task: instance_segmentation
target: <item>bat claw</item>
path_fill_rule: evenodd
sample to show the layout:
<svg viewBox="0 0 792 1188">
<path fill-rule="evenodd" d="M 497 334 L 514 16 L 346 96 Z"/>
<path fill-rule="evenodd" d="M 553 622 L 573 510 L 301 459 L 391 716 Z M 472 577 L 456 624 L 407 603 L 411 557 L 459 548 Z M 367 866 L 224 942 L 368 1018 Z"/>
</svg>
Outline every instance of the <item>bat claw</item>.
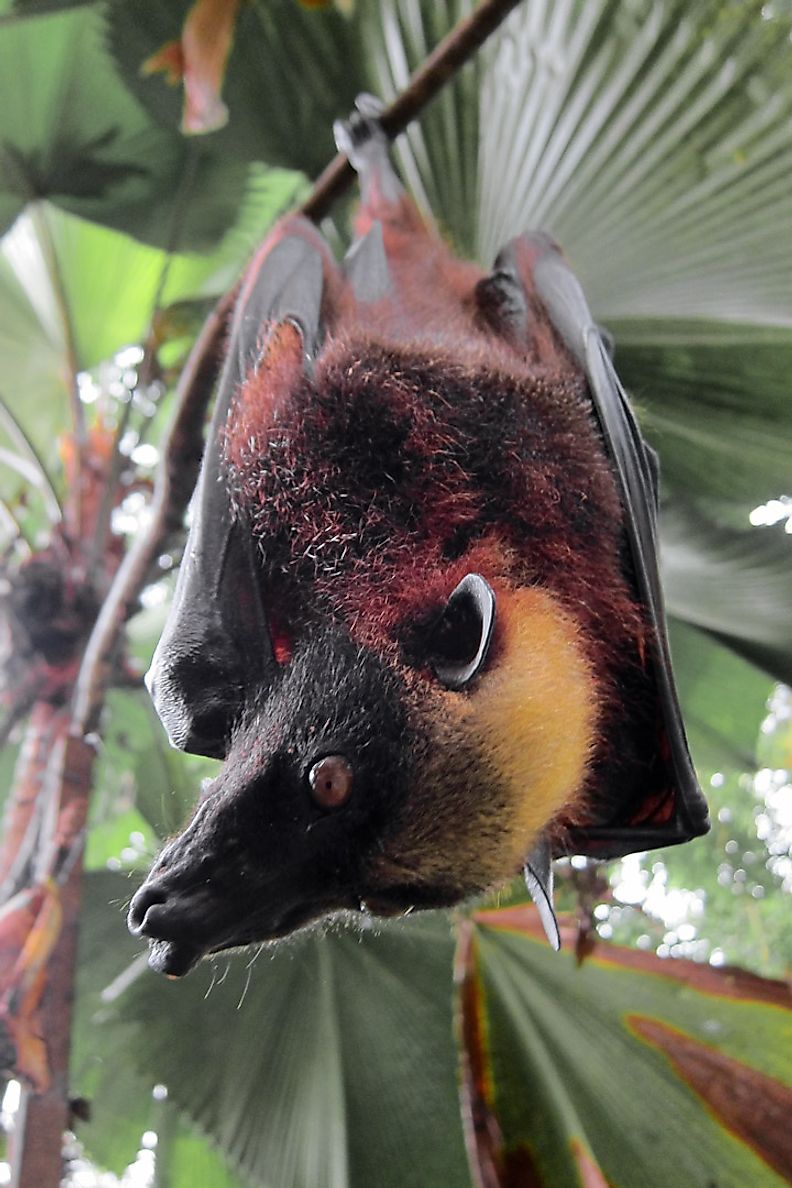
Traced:
<svg viewBox="0 0 792 1188">
<path fill-rule="evenodd" d="M 380 116 L 385 106 L 377 97 L 367 93 L 360 93 L 355 102 L 355 109 L 347 120 L 338 120 L 332 125 L 337 149 L 346 155 L 354 169 L 359 173 L 369 169 L 372 155 L 379 158 L 383 155 L 387 157 L 388 138 L 382 128 Z"/>
<path fill-rule="evenodd" d="M 386 107 L 384 103 L 379 97 L 367 92 L 361 92 L 357 97 L 355 101 L 355 108 L 360 117 L 369 120 L 376 120 L 379 124 L 379 118 Z"/>
<path fill-rule="evenodd" d="M 527 889 L 537 910 L 547 938 L 552 948 L 558 952 L 561 947 L 561 937 L 553 901 L 552 847 L 544 837 L 538 841 L 524 862 L 524 876 Z"/>
</svg>

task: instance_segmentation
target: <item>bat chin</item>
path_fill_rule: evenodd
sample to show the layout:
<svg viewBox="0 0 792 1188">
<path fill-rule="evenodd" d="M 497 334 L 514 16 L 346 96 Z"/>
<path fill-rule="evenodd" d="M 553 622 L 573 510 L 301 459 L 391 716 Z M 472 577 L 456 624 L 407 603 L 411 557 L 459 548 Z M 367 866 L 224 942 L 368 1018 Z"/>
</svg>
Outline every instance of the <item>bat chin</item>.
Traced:
<svg viewBox="0 0 792 1188">
<path fill-rule="evenodd" d="M 253 945 L 262 945 L 282 939 L 334 913 L 353 910 L 360 906 L 357 900 L 347 899 L 333 903 L 293 905 L 266 919 L 247 923 L 241 928 L 226 929 L 219 933 L 204 935 L 199 939 L 194 933 L 188 937 L 150 937 L 148 963 L 151 969 L 170 978 L 181 978 L 191 971 L 204 957 Z"/>
<path fill-rule="evenodd" d="M 199 961 L 206 951 L 197 947 L 193 944 L 184 942 L 164 940 L 152 940 L 150 944 L 148 963 L 151 969 L 170 978 L 180 978 L 187 974 Z"/>
</svg>

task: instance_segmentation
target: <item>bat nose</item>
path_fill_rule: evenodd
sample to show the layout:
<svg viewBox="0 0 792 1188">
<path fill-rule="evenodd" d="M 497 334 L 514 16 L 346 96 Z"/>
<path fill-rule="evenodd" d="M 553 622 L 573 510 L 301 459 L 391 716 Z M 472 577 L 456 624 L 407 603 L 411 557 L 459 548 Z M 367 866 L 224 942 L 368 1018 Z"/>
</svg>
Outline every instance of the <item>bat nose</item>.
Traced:
<svg viewBox="0 0 792 1188">
<path fill-rule="evenodd" d="M 169 908 L 169 891 L 162 882 L 152 881 L 144 884 L 136 893 L 131 902 L 127 919 L 128 927 L 131 934 L 137 937 L 147 937 L 153 939 L 161 939 L 172 934 L 173 926 L 173 903 Z"/>
</svg>

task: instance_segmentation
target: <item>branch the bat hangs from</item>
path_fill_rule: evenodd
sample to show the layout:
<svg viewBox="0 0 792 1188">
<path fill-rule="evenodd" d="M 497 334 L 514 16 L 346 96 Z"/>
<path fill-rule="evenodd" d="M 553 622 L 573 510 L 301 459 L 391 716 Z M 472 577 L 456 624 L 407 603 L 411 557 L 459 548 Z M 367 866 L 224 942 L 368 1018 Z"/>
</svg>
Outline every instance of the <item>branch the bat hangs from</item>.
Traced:
<svg viewBox="0 0 792 1188">
<path fill-rule="evenodd" d="M 707 831 L 707 812 L 691 766 L 671 673 L 655 551 L 657 461 L 643 440 L 577 280 L 554 243 L 540 232 L 522 235 L 504 247 L 490 273 L 457 258 L 426 226 L 392 170 L 374 102 L 363 96 L 352 119 L 335 131 L 361 179 L 355 243 L 339 265 L 314 225 L 298 215 L 280 221 L 251 263 L 238 300 L 174 602 L 148 678 L 155 705 L 174 745 L 225 760 L 184 831 L 166 845 L 130 906 L 129 927 L 150 940 L 152 968 L 181 976 L 206 953 L 281 937 L 333 912 L 399 915 L 412 909 L 448 907 L 506 882 L 523 868 L 552 942 L 557 942 L 550 875 L 552 858 L 573 853 L 605 858 L 680 842 Z"/>
</svg>

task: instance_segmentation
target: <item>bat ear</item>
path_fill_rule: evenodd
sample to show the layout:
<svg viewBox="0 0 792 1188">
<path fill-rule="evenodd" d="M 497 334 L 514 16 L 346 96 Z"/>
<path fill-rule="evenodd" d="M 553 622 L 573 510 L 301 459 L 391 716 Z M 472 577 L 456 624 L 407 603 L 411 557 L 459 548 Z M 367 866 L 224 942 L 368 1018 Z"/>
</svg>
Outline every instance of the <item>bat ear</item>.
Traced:
<svg viewBox="0 0 792 1188">
<path fill-rule="evenodd" d="M 304 236 L 297 221 L 296 232 L 261 250 L 248 271 L 233 318 L 228 352 L 221 377 L 201 470 L 192 505 L 193 517 L 171 609 L 145 681 L 174 747 L 223 759 L 233 727 L 251 690 L 258 690 L 270 681 L 275 664 L 266 620 L 262 572 L 247 527 L 234 518 L 222 462 L 222 438 L 232 398 L 252 368 L 261 362 L 268 326 L 287 320 L 299 330 L 304 366 L 309 367 L 318 347 L 325 257 L 315 229 L 306 223 Z"/>
<path fill-rule="evenodd" d="M 672 671 L 658 561 L 657 509 L 658 457 L 644 441 L 628 399 L 614 368 L 611 349 L 593 318 L 580 285 L 555 243 L 542 233 L 521 236 L 500 253 L 493 276 L 482 283 L 477 295 L 482 316 L 507 339 L 518 346 L 547 349 L 548 327 L 587 377 L 594 412 L 617 480 L 623 506 L 626 542 L 632 564 L 629 576 L 636 601 L 644 606 L 654 639 L 645 663 L 655 691 L 657 731 L 652 755 L 641 755 L 640 771 L 620 773 L 622 789 L 618 811 L 569 830 L 566 851 L 603 859 L 682 842 L 706 832 L 709 827 L 706 803 L 697 782 L 686 739 Z"/>
<path fill-rule="evenodd" d="M 540 839 L 524 862 L 524 875 L 526 886 L 537 909 L 549 943 L 556 952 L 561 949 L 561 937 L 553 901 L 552 849 L 550 843 L 545 839 Z"/>
<path fill-rule="evenodd" d="M 496 599 L 493 591 L 482 575 L 471 573 L 464 577 L 451 594 L 441 616 L 432 633 L 430 642 L 431 664 L 436 677 L 448 689 L 461 690 L 480 672 L 486 660 L 494 629 L 496 614 Z"/>
</svg>

